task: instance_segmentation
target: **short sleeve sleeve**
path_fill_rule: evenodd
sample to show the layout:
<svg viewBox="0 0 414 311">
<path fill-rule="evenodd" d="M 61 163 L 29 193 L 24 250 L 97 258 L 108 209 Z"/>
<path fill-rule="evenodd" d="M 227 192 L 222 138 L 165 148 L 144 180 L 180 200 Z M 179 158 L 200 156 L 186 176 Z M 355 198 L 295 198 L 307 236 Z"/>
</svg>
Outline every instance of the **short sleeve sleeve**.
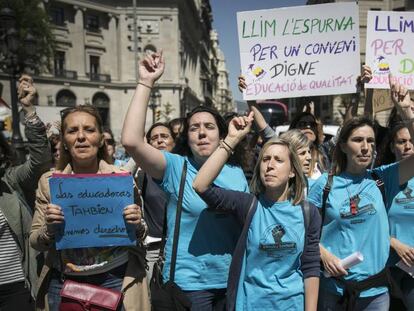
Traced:
<svg viewBox="0 0 414 311">
<path fill-rule="evenodd" d="M 316 180 L 311 187 L 309 191 L 308 197 L 308 201 L 314 205 L 318 208 L 321 208 L 322 206 L 323 190 L 327 181 L 327 174 L 325 173 Z"/>
<path fill-rule="evenodd" d="M 175 193 L 177 188 L 178 188 L 177 183 L 179 183 L 181 177 L 182 171 L 184 164 L 185 158 L 179 155 L 178 155 L 163 151 L 164 156 L 166 161 L 166 166 L 162 180 L 160 181 L 155 180 L 160 186 L 163 191 L 170 194 Z"/>
<path fill-rule="evenodd" d="M 385 189 L 385 193 L 387 202 L 384 202 L 387 206 L 391 204 L 393 199 L 397 194 L 400 190 L 399 179 L 399 162 L 398 162 L 387 165 L 384 165 L 374 169 L 373 172 L 377 173 L 381 179 L 384 183 Z"/>
</svg>

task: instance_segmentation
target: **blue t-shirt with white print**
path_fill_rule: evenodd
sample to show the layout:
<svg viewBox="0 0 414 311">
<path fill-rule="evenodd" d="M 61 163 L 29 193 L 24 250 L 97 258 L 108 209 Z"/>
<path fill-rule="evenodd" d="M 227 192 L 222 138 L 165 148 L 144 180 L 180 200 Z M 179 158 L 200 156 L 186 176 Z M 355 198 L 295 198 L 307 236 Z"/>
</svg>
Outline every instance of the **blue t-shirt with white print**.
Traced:
<svg viewBox="0 0 414 311">
<path fill-rule="evenodd" d="M 187 161 L 187 173 L 184 190 L 175 276 L 175 282 L 184 290 L 198 290 L 226 288 L 231 256 L 235 247 L 241 231 L 241 226 L 232 214 L 222 214 L 207 210 L 207 205 L 192 188 L 193 181 L 198 172 L 199 166 L 190 158 L 166 152 L 163 152 L 167 164 L 160 186 L 166 193 L 170 194 L 167 209 L 167 239 L 165 249 L 166 259 L 163 271 L 164 282 L 169 280 L 169 276 L 176 210 L 182 172 L 184 161 Z M 248 185 L 242 170 L 238 167 L 225 165 L 219 175 L 214 182 L 217 186 L 228 189 L 248 192 Z"/>
<path fill-rule="evenodd" d="M 305 240 L 305 231 L 303 213 L 300 205 L 292 205 L 289 201 L 279 202 L 270 202 L 264 196 L 260 194 L 256 213 L 253 217 L 248 233 L 246 247 L 237 294 L 236 305 L 236 310 L 304 310 L 304 286 L 303 275 L 300 269 L 301 265 L 300 259 L 303 252 Z"/>
<path fill-rule="evenodd" d="M 390 207 L 388 211 L 388 215 L 390 230 L 390 236 L 411 247 L 414 247 L 414 177 L 408 181 L 408 183 L 401 187 L 399 192 L 393 199 Z M 396 252 L 393 249 L 390 254 L 389 265 L 395 265 L 400 259 Z"/>
<path fill-rule="evenodd" d="M 352 175 L 345 172 L 333 177 L 333 183 L 326 204 L 325 216 L 320 243 L 330 252 L 337 257 L 342 259 L 358 251 L 364 256 L 364 261 L 350 268 L 345 280 L 361 281 L 379 272 L 385 267 L 389 254 L 389 228 L 387 214 L 380 189 L 377 186 L 371 176 L 369 170 L 363 175 Z M 399 190 L 399 163 L 395 163 L 374 169 L 384 183 L 386 199 L 393 198 Z M 321 209 L 323 190 L 328 178 L 326 172 L 316 181 L 310 190 L 308 200 Z M 343 287 L 332 278 L 321 277 L 321 286 L 335 294 L 343 296 Z M 386 292 L 387 288 L 381 287 L 379 288 L 372 288 L 361 293 L 360 297 L 371 297 Z M 350 197 L 359 195 L 358 213 L 351 214 L 350 203 Z"/>
</svg>

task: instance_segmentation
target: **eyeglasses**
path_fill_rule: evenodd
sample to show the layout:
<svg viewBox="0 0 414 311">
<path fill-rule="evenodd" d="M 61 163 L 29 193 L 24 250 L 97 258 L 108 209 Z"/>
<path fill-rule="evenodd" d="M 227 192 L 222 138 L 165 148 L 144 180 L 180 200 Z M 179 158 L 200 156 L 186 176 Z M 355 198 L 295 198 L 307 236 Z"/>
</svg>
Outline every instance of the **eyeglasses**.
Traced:
<svg viewBox="0 0 414 311">
<path fill-rule="evenodd" d="M 113 139 L 105 139 L 105 143 L 108 145 L 113 145 L 111 146 L 115 145 L 115 140 Z"/>
<path fill-rule="evenodd" d="M 60 115 L 62 120 L 70 113 L 76 111 L 77 108 L 75 107 L 68 107 L 66 108 L 65 108 L 60 111 Z"/>
<path fill-rule="evenodd" d="M 159 135 L 154 135 L 150 137 L 150 142 L 152 142 L 156 141 L 160 139 L 164 141 L 168 140 L 171 136 L 172 135 L 166 134 L 157 134 Z"/>
</svg>

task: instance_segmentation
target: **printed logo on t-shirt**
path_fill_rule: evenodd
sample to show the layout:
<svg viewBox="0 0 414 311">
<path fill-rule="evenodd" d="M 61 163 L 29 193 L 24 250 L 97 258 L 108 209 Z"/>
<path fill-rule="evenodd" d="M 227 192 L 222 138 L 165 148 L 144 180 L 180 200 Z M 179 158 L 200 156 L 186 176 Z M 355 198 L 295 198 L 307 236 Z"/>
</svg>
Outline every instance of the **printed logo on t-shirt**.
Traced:
<svg viewBox="0 0 414 311">
<path fill-rule="evenodd" d="M 402 192 L 403 196 L 404 195 L 406 196 L 402 198 L 396 198 L 395 200 L 397 204 L 404 204 L 414 202 L 414 198 L 412 195 L 413 190 L 407 186 Z M 414 206 L 404 206 L 405 209 L 414 209 Z"/>
<path fill-rule="evenodd" d="M 284 226 L 278 224 L 273 227 L 269 227 L 264 233 L 262 238 L 260 240 L 259 249 L 265 251 L 269 257 L 273 257 L 278 260 L 282 259 L 285 255 L 290 254 L 295 254 L 297 251 L 297 246 L 296 242 L 291 241 L 295 239 L 294 234 L 289 233 Z"/>
<path fill-rule="evenodd" d="M 374 215 L 376 212 L 375 208 L 373 204 L 368 204 L 366 205 L 357 207 L 353 213 L 353 210 L 352 212 L 350 207 L 341 209 L 340 214 L 341 218 L 345 219 L 349 219 L 358 217 L 365 214 L 372 215 Z"/>
<path fill-rule="evenodd" d="M 361 193 L 348 199 L 343 200 L 339 211 L 340 218 L 344 220 L 349 220 L 349 224 L 355 225 L 364 223 L 367 219 L 367 216 L 371 216 L 377 213 L 375 206 L 372 202 L 376 202 L 376 200 L 372 194 L 365 192 Z"/>
</svg>

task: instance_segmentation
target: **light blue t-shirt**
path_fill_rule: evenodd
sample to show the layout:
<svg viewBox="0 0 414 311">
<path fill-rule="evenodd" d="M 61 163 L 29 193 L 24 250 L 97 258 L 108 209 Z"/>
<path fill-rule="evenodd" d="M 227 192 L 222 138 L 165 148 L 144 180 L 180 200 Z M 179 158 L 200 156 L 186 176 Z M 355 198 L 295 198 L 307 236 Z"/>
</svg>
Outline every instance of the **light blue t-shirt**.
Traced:
<svg viewBox="0 0 414 311">
<path fill-rule="evenodd" d="M 362 253 L 365 261 L 354 266 L 348 270 L 348 275 L 344 278 L 348 280 L 361 281 L 379 272 L 385 267 L 389 254 L 389 228 L 387 214 L 380 190 L 376 185 L 368 170 L 366 174 L 357 176 L 348 174 L 344 172 L 333 178 L 333 184 L 328 197 L 326 205 L 325 218 L 322 230 L 321 243 L 326 249 L 337 257 L 342 259 L 358 251 Z M 399 163 L 395 163 L 374 169 L 381 178 L 385 185 L 385 194 L 388 201 L 399 191 Z M 325 173 L 313 184 L 308 197 L 309 201 L 321 209 L 322 203 L 323 189 L 327 181 L 327 174 Z M 343 287 L 332 278 L 321 277 L 321 286 L 338 295 L 343 295 Z M 360 297 L 371 297 L 386 292 L 388 288 L 373 288 L 362 292 Z M 360 199 L 357 214 L 353 215 L 350 209 L 350 197 L 358 194 Z"/>
<path fill-rule="evenodd" d="M 199 167 L 192 159 L 163 151 L 167 165 L 160 185 L 163 190 L 170 195 L 167 208 L 167 239 L 165 248 L 166 260 L 163 273 L 164 281 L 169 280 L 169 276 L 176 209 L 181 177 L 184 161 L 187 161 L 187 173 L 183 198 L 180 233 L 179 237 L 175 278 L 175 282 L 184 290 L 198 290 L 226 288 L 231 257 L 241 232 L 241 225 L 233 215 L 214 212 L 207 209 L 207 205 L 192 188 L 193 181 L 198 172 Z M 228 189 L 248 192 L 248 185 L 242 170 L 238 167 L 225 165 L 217 178 L 214 182 L 217 186 Z"/>
<path fill-rule="evenodd" d="M 307 177 L 308 189 L 308 193 L 309 191 L 313 185 L 316 181 L 317 179 L 316 180 L 311 178 Z"/>
<path fill-rule="evenodd" d="M 411 247 L 414 247 L 414 178 L 409 180 L 409 181 L 394 198 L 388 212 L 388 216 L 390 229 L 390 236 L 397 239 L 403 243 Z M 392 250 L 389 259 L 389 265 L 395 265 L 400 259 L 396 252 Z"/>
<path fill-rule="evenodd" d="M 253 217 L 248 233 L 246 250 L 243 261 L 236 302 L 236 310 L 304 310 L 304 284 L 300 258 L 303 252 L 305 240 L 305 232 L 303 214 L 300 204 L 295 206 L 288 201 L 276 203 L 268 201 L 262 194 L 258 202 L 257 210 Z"/>
</svg>

